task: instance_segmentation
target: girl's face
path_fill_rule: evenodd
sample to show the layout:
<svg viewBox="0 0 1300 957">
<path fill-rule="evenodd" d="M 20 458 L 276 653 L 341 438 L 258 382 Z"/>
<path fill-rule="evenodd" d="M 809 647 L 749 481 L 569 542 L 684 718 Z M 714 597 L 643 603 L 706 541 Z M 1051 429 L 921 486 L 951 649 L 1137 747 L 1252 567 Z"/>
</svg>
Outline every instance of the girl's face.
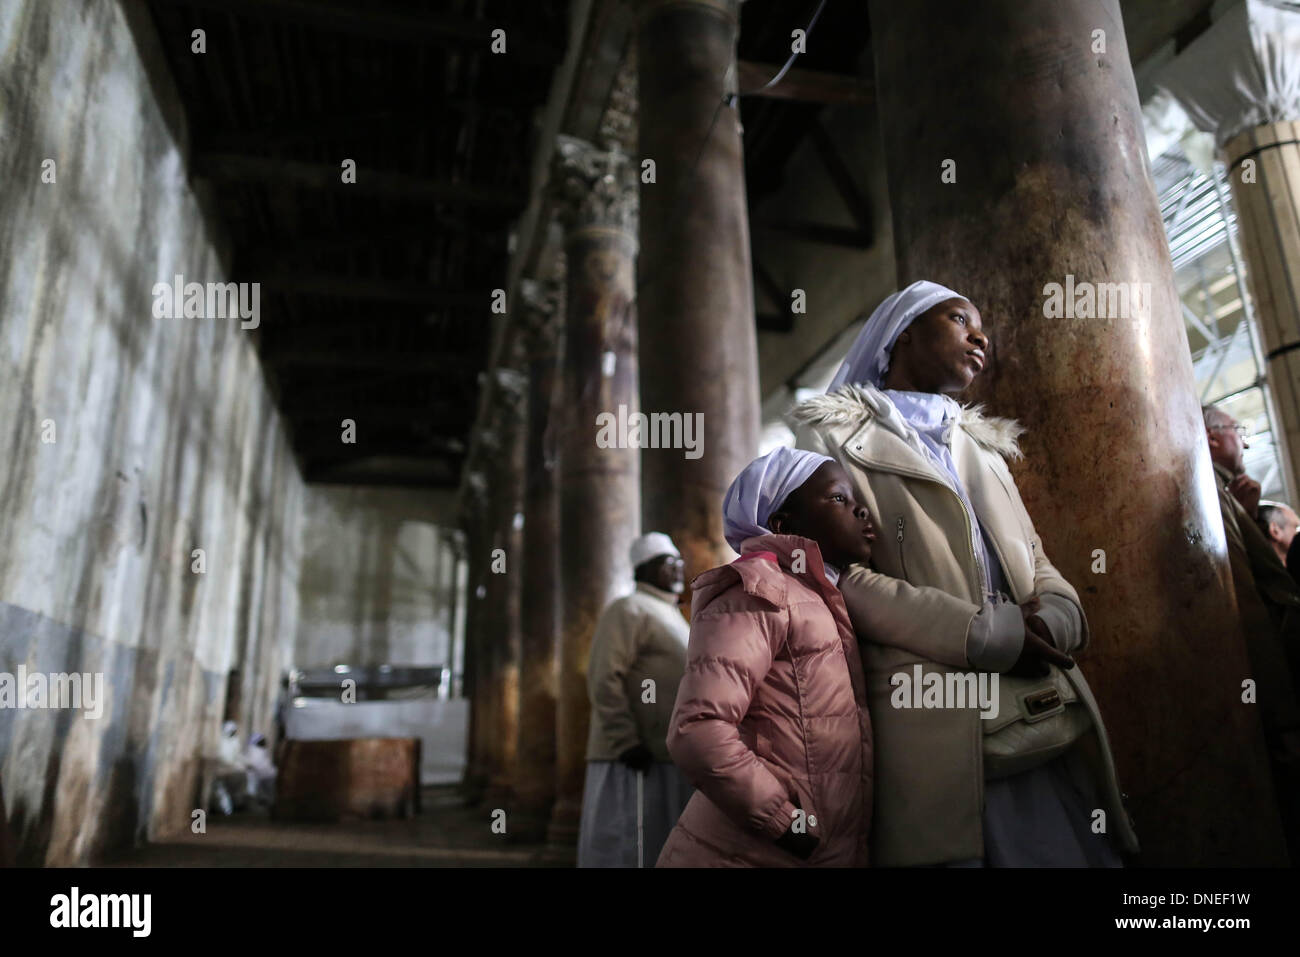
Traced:
<svg viewBox="0 0 1300 957">
<path fill-rule="evenodd" d="M 966 299 L 953 298 L 941 303 L 914 320 L 899 337 L 890 355 L 890 365 L 884 384 L 888 388 L 947 394 L 961 393 L 984 368 L 990 339 L 983 333 L 981 313 Z"/>
<path fill-rule="evenodd" d="M 841 466 L 834 461 L 824 463 L 769 517 L 768 526 L 776 533 L 802 536 L 817 542 L 824 561 L 841 568 L 851 564 L 870 562 L 871 544 L 875 539 L 875 529 L 867 509 L 855 501 L 851 482 Z"/>
</svg>

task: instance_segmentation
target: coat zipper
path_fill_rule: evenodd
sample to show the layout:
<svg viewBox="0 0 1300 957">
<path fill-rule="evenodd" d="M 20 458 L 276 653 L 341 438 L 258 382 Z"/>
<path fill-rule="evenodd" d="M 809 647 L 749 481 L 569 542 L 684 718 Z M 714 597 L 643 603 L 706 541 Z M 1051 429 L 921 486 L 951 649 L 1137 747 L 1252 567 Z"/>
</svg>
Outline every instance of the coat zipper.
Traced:
<svg viewBox="0 0 1300 957">
<path fill-rule="evenodd" d="M 903 580 L 910 581 L 906 568 L 903 545 L 904 541 L 904 532 L 905 522 L 904 518 L 901 514 L 897 520 L 897 530 L 896 539 L 898 547 L 899 561 Z"/>
<path fill-rule="evenodd" d="M 858 460 L 868 467 L 903 475 L 908 475 L 937 484 L 946 489 L 957 501 L 966 519 L 965 535 L 968 555 L 973 559 L 975 577 L 973 581 L 974 593 L 980 596 L 980 603 L 987 597 L 984 582 L 980 580 L 983 563 L 975 554 L 973 538 L 971 532 L 971 523 L 975 518 L 962 499 L 950 485 L 937 476 L 912 469 L 883 467 L 879 464 L 863 460 Z M 1005 568 L 1005 561 L 994 540 L 992 547 Z M 898 530 L 901 562 L 902 521 L 901 516 Z M 846 453 L 848 443 L 845 443 Z"/>
</svg>

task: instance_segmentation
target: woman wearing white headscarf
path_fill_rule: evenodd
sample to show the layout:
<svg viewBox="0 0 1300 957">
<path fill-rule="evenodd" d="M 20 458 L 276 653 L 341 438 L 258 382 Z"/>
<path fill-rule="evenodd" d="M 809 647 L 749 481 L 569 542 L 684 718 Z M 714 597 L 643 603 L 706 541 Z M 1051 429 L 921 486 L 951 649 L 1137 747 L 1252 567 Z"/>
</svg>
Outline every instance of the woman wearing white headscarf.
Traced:
<svg viewBox="0 0 1300 957">
<path fill-rule="evenodd" d="M 978 310 L 964 296 L 942 285 L 922 280 L 887 298 L 869 318 L 825 395 L 800 403 L 793 417 L 812 431 L 803 440 L 838 459 L 854 482 L 858 498 L 878 519 L 883 534 L 870 566 L 854 565 L 838 582 L 862 644 L 871 710 L 876 736 L 874 863 L 883 865 L 1118 866 L 1117 847 L 1134 853 L 1138 844 L 1122 804 L 1106 733 L 1091 693 L 1071 658 L 1086 646 L 1089 630 L 1076 592 L 1048 560 L 1003 458 L 1019 458 L 1019 425 L 954 401 L 984 368 L 989 342 Z M 923 674 L 983 671 L 1048 682 L 1060 690 L 1057 699 L 1045 698 L 1056 729 L 1066 708 L 1082 730 L 1070 743 L 1033 755 L 1018 754 L 1014 765 L 985 758 L 995 739 L 975 708 L 919 709 L 899 705 L 897 674 L 912 675 L 918 666 Z M 1021 728 L 1029 741 L 1039 715 L 997 737 L 997 748 Z M 1000 717 L 1031 706 L 1005 693 Z"/>
</svg>

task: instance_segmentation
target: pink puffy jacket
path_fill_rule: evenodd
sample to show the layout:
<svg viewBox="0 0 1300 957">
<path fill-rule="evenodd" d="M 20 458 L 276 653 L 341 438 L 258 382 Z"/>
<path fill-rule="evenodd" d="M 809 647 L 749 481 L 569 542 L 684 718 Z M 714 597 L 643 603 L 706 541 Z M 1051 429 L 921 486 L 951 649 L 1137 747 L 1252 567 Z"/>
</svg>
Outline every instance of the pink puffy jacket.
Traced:
<svg viewBox="0 0 1300 957">
<path fill-rule="evenodd" d="M 826 577 L 817 543 L 797 536 L 767 535 L 744 541 L 740 560 L 705 573 L 694 580 L 688 660 L 669 727 L 667 746 L 676 765 L 697 788 L 658 857 L 657 866 L 866 866 L 872 802 L 872 740 L 859 652 L 842 597 Z M 808 832 L 821 838 L 815 853 L 805 863 L 773 843 L 790 826 L 796 803 L 807 814 Z M 790 572 L 803 548 L 801 572 Z"/>
</svg>

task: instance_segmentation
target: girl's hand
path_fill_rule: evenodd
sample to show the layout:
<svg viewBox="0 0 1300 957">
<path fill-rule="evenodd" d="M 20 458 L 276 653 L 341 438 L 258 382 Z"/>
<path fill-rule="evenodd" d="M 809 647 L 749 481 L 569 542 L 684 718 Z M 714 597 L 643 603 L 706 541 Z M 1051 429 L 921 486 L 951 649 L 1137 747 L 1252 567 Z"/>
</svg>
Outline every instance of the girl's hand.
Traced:
<svg viewBox="0 0 1300 957">
<path fill-rule="evenodd" d="M 808 860 L 816 850 L 820 842 L 818 838 L 809 833 L 796 833 L 792 830 L 788 830 L 773 843 L 802 860 Z"/>
</svg>

